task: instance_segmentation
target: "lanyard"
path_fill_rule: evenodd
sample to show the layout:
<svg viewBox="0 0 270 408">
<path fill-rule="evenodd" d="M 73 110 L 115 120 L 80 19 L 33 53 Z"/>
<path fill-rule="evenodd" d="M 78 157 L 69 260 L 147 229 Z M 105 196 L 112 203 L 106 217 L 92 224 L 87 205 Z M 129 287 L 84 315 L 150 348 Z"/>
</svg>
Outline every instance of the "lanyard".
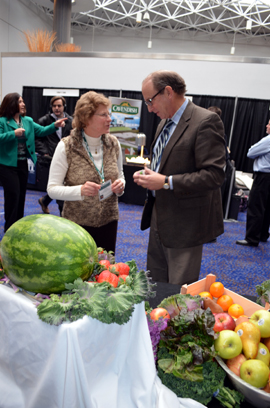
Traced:
<svg viewBox="0 0 270 408">
<path fill-rule="evenodd" d="M 105 181 L 104 173 L 103 160 L 103 142 L 101 138 L 101 158 L 102 162 L 101 171 L 98 169 L 96 165 L 93 157 L 89 148 L 89 146 L 86 139 L 84 131 L 82 129 L 82 135 L 85 145 L 87 151 L 91 160 L 95 167 L 95 168 L 99 175 L 103 184 Z"/>
</svg>

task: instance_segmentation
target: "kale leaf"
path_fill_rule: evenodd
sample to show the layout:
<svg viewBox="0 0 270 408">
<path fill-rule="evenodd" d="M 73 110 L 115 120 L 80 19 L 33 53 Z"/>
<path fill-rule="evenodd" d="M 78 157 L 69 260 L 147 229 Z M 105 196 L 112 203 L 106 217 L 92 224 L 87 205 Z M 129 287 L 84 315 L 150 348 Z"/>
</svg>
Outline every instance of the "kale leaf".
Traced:
<svg viewBox="0 0 270 408">
<path fill-rule="evenodd" d="M 129 276 L 127 276 L 126 283 L 122 282 L 116 289 L 108 282 L 99 283 L 82 281 L 80 277 L 73 282 L 65 285 L 67 290 L 63 292 L 61 296 L 55 294 L 51 294 L 49 299 L 40 299 L 41 303 L 37 307 L 37 312 L 40 319 L 47 323 L 54 325 L 59 325 L 64 322 L 71 322 L 82 318 L 86 315 L 108 324 L 112 323 L 123 324 L 128 322 L 134 310 L 134 305 L 143 301 L 150 296 L 155 296 L 153 289 L 154 285 L 149 281 L 148 272 L 140 271 L 138 272 L 136 264 L 134 260 L 128 262 L 130 269 Z M 96 266 L 94 274 L 101 271 L 100 266 Z"/>
</svg>

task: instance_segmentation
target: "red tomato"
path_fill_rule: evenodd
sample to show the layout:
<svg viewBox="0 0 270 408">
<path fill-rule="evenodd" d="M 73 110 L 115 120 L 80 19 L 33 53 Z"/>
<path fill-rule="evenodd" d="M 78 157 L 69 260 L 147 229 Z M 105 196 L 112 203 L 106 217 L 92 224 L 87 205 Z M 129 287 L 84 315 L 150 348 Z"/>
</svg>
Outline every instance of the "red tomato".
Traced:
<svg viewBox="0 0 270 408">
<path fill-rule="evenodd" d="M 159 318 L 163 318 L 170 319 L 170 316 L 167 310 L 163 308 L 155 308 L 150 312 L 150 316 L 152 320 L 158 320 Z"/>
<path fill-rule="evenodd" d="M 114 274 L 107 270 L 105 270 L 101 272 L 97 278 L 96 278 L 98 283 L 104 282 L 105 281 L 109 282 L 112 286 L 116 287 L 118 286 L 119 278 Z"/>
<path fill-rule="evenodd" d="M 110 265 L 110 261 L 108 260 L 100 260 L 99 263 L 104 266 L 108 269 L 109 269 Z"/>
<path fill-rule="evenodd" d="M 120 275 L 129 275 L 129 273 L 130 267 L 125 263 L 120 262 L 113 265 L 115 269 L 119 274 Z"/>
</svg>

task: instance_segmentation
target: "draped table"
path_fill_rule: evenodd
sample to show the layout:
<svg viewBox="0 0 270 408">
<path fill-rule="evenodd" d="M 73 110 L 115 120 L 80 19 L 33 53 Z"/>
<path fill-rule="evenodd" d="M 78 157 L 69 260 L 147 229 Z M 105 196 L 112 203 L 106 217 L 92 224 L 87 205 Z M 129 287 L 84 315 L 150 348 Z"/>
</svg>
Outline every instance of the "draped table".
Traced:
<svg viewBox="0 0 270 408">
<path fill-rule="evenodd" d="M 0 408 L 154 408 L 203 407 L 193 400 L 179 398 L 161 383 L 156 372 L 149 332 L 144 310 L 144 303 L 136 305 L 130 321 L 124 325 L 106 324 L 87 316 L 72 323 L 64 323 L 59 326 L 51 326 L 38 319 L 36 308 L 31 299 L 21 293 L 16 293 L 9 287 L 1 285 L 0 290 Z"/>
</svg>

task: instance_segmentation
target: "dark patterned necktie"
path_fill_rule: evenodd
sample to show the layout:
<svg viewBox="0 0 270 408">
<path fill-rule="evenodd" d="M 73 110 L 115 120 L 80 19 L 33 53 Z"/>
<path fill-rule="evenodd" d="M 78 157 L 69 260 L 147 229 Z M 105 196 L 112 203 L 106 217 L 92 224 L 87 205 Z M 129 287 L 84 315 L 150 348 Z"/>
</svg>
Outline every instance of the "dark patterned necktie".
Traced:
<svg viewBox="0 0 270 408">
<path fill-rule="evenodd" d="M 159 136 L 158 140 L 156 144 L 155 151 L 152 156 L 151 167 L 152 170 L 155 171 L 157 166 L 159 163 L 161 159 L 162 154 L 167 141 L 170 133 L 170 129 L 174 122 L 170 119 L 169 119 L 163 128 L 162 131 Z"/>
</svg>

